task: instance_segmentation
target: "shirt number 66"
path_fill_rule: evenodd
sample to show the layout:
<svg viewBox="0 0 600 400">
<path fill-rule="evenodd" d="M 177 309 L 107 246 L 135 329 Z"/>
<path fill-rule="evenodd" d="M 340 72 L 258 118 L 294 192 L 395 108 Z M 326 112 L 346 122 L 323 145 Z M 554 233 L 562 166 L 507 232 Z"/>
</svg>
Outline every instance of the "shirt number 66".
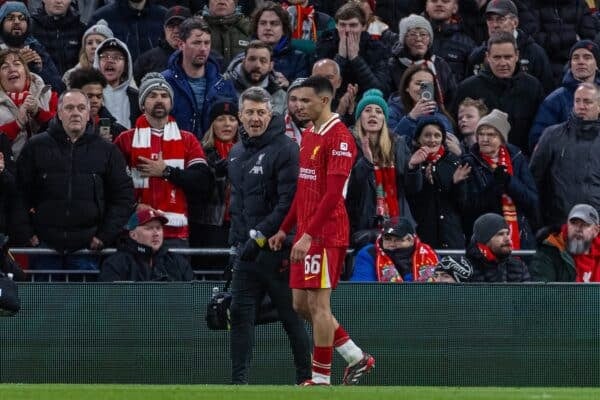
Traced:
<svg viewBox="0 0 600 400">
<path fill-rule="evenodd" d="M 305 274 L 316 274 L 320 273 L 321 269 L 321 255 L 307 255 L 305 258 Z"/>
</svg>

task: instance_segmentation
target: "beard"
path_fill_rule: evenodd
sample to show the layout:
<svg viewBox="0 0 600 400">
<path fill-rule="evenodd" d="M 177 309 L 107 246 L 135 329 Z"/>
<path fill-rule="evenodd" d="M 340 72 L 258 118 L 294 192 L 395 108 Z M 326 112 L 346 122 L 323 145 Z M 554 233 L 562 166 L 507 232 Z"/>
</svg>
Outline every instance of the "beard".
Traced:
<svg viewBox="0 0 600 400">
<path fill-rule="evenodd" d="M 164 106 L 159 107 L 155 106 L 150 110 L 149 115 L 154 118 L 163 118 L 168 115 L 168 112 Z"/>
<path fill-rule="evenodd" d="M 293 122 L 298 128 L 302 129 L 306 128 L 306 127 L 310 121 L 310 119 L 301 120 L 297 118 L 295 114 L 291 113 L 289 114 Z"/>
<path fill-rule="evenodd" d="M 251 83 L 255 85 L 260 83 L 267 77 L 269 73 L 265 74 L 261 74 L 259 78 L 257 79 L 253 79 L 252 74 L 254 72 L 261 72 L 259 71 L 252 71 L 248 72 L 243 68 L 241 68 L 242 71 L 246 80 Z"/>
<path fill-rule="evenodd" d="M 1 36 L 7 46 L 12 48 L 24 46 L 23 45 L 27 36 L 27 32 L 22 35 L 14 35 L 11 33 L 4 31 L 3 31 Z"/>
<path fill-rule="evenodd" d="M 568 238 L 567 243 L 567 251 L 573 255 L 577 255 L 586 254 L 590 249 L 592 241 L 590 240 L 572 238 Z"/>
</svg>

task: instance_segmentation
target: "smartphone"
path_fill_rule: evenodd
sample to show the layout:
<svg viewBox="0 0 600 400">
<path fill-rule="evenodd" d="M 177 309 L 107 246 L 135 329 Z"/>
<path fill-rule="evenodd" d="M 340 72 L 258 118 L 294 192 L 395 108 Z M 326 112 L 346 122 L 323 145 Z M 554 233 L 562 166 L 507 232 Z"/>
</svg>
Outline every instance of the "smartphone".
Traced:
<svg viewBox="0 0 600 400">
<path fill-rule="evenodd" d="M 99 121 L 99 135 L 104 138 L 108 139 L 112 139 L 110 131 L 111 123 L 110 119 L 108 118 L 100 118 Z"/>
<path fill-rule="evenodd" d="M 433 82 L 421 82 L 420 85 L 420 98 L 427 101 L 435 101 L 435 91 Z"/>
</svg>

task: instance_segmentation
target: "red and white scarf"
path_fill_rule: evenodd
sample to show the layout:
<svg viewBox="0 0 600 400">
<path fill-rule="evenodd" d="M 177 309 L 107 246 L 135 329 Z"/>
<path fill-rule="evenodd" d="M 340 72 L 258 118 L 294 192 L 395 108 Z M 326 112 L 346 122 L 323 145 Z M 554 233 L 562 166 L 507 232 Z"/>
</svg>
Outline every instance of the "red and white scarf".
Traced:
<svg viewBox="0 0 600 400">
<path fill-rule="evenodd" d="M 300 5 L 288 5 L 286 8 L 290 16 L 290 21 L 292 29 L 292 39 L 299 39 L 310 40 L 316 43 L 317 39 L 317 33 L 316 24 L 314 20 L 314 6 L 308 6 L 304 7 Z"/>
<path fill-rule="evenodd" d="M 512 244 L 513 249 L 520 249 L 520 233 L 518 223 L 517 212 L 515 204 L 511 197 L 507 193 L 503 193 L 501 199 L 503 216 L 506 222 L 509 227 Z M 514 175 L 512 161 L 509 152 L 506 146 L 500 146 L 496 163 L 491 157 L 481 154 L 482 157 L 493 171 L 498 167 L 504 167 L 510 176 Z"/>
<path fill-rule="evenodd" d="M 416 235 L 414 237 L 414 249 L 411 260 L 413 280 L 415 281 L 420 280 L 421 276 L 426 269 L 436 266 L 438 262 L 438 258 L 436 253 L 429 245 L 422 243 Z M 380 234 L 375 243 L 375 265 L 377 282 L 403 282 L 403 278 L 399 273 L 390 257 L 386 255 L 380 244 L 382 239 Z"/>
<path fill-rule="evenodd" d="M 396 177 L 395 167 L 393 165 L 389 167 L 380 167 L 376 165 L 374 166 L 376 190 L 376 215 L 384 217 L 386 219 L 397 217 L 399 216 L 401 212 L 397 194 Z"/>
</svg>

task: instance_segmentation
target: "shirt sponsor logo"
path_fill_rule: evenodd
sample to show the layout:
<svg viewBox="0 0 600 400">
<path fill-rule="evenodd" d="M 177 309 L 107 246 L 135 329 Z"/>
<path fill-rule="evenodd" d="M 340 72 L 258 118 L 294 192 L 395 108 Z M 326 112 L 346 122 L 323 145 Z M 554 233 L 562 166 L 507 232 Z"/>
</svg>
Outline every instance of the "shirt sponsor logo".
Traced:
<svg viewBox="0 0 600 400">
<path fill-rule="evenodd" d="M 352 153 L 349 151 L 339 150 L 333 149 L 332 151 L 332 155 L 335 156 L 352 157 Z"/>
<path fill-rule="evenodd" d="M 316 176 L 316 171 L 313 169 L 304 168 L 300 168 L 299 179 L 302 179 L 316 181 L 317 177 Z"/>
<path fill-rule="evenodd" d="M 340 145 L 340 150 L 345 151 L 349 150 L 348 149 L 348 144 L 345 142 L 341 142 Z"/>
</svg>

